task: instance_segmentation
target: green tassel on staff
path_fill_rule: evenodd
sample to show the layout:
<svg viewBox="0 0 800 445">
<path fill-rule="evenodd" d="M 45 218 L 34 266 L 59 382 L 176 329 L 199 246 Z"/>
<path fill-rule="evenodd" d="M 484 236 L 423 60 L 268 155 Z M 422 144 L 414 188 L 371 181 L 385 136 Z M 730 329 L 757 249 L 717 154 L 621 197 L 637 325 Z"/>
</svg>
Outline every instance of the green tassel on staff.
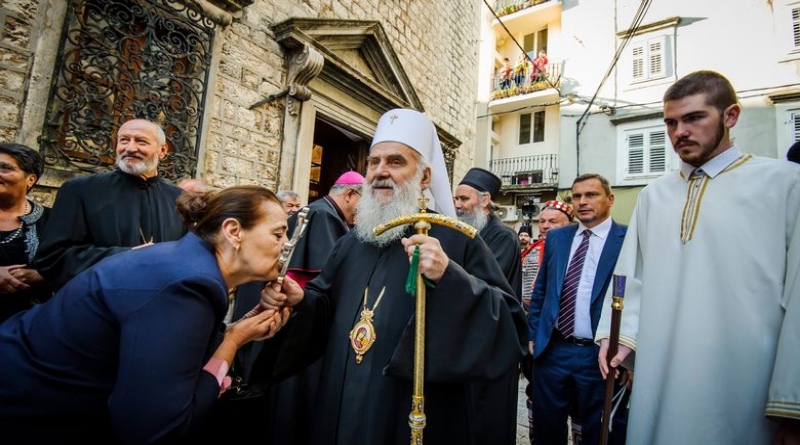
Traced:
<svg viewBox="0 0 800 445">
<path fill-rule="evenodd" d="M 406 291 L 413 296 L 416 296 L 417 280 L 418 271 L 419 267 L 419 248 L 420 247 L 416 246 L 413 253 L 407 278 L 405 286 Z"/>
<path fill-rule="evenodd" d="M 419 266 L 419 247 L 416 246 L 411 260 L 410 267 L 405 286 L 405 290 L 412 296 L 416 296 L 416 286 L 417 282 L 416 278 L 418 274 Z M 437 284 L 424 276 L 422 278 L 427 288 L 433 289 Z"/>
</svg>

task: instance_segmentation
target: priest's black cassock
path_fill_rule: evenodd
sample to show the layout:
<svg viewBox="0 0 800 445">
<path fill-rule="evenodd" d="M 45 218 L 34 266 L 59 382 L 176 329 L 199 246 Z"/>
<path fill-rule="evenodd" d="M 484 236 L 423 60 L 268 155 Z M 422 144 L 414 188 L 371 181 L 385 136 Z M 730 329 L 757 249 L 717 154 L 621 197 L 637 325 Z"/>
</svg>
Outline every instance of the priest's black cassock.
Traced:
<svg viewBox="0 0 800 445">
<path fill-rule="evenodd" d="M 413 389 L 414 298 L 405 291 L 409 259 L 399 240 L 383 248 L 361 242 L 351 231 L 339 240 L 321 274 L 307 284 L 304 300 L 295 307 L 295 315 L 278 344 L 265 348 L 261 372 L 274 364 L 277 376 L 299 369 L 323 353 L 323 373 L 316 405 L 316 416 L 306 424 L 312 431 L 312 443 L 345 445 L 372 444 L 407 444 L 410 439 L 408 420 Z M 516 387 L 498 391 L 490 395 L 502 400 L 492 401 L 493 406 L 514 407 L 498 416 L 506 421 L 499 425 L 477 422 L 476 415 L 480 408 L 468 393 L 468 383 L 500 381 L 517 367 L 527 344 L 526 322 L 522 308 L 487 246 L 479 236 L 471 240 L 453 229 L 434 224 L 429 234 L 439 240 L 450 261 L 440 281 L 427 291 L 425 387 L 425 411 L 428 421 L 423 435 L 427 444 L 479 444 L 476 437 L 492 437 L 492 431 L 474 431 L 475 426 L 494 428 L 500 436 L 516 418 Z M 374 325 L 377 339 L 359 365 L 349 340 L 349 333 L 358 319 L 364 304 L 364 288 L 368 288 L 367 307 L 374 310 Z M 376 308 L 376 301 L 385 286 L 385 294 Z M 409 225 L 406 236 L 414 233 Z"/>
<path fill-rule="evenodd" d="M 338 239 L 349 231 L 350 229 L 342 212 L 330 196 L 326 196 L 309 204 L 309 228 L 298 241 L 289 266 L 289 271 L 295 273 L 305 273 L 315 276 L 320 273 L 327 261 L 329 255 Z M 286 234 L 291 237 L 297 221 L 298 214 L 296 213 L 288 218 L 289 233 Z"/>
<path fill-rule="evenodd" d="M 492 252 L 501 269 L 504 273 L 516 296 L 521 299 L 521 271 L 519 238 L 515 231 L 501 222 L 495 215 L 489 215 L 486 226 L 478 233 L 484 240 Z"/>
<path fill-rule="evenodd" d="M 517 412 L 517 400 L 504 400 L 493 396 L 495 392 L 518 391 L 519 379 L 519 372 L 518 367 L 513 367 L 502 377 L 489 382 L 473 382 L 468 385 L 468 393 L 475 404 L 481 408 L 475 421 L 484 423 L 484 427 L 476 426 L 475 436 L 475 443 L 488 444 L 516 444 L 517 425 L 509 423 L 507 417 L 509 412 Z M 503 272 L 517 299 L 521 302 L 521 265 L 519 257 L 520 249 L 518 237 L 515 231 L 501 222 L 494 215 L 489 214 L 486 226 L 478 233 L 492 252 L 495 259 Z"/>
<path fill-rule="evenodd" d="M 177 211 L 176 200 L 183 190 L 158 176 L 145 180 L 137 176 L 117 170 L 111 172 L 89 175 L 68 180 L 61 187 L 42 235 L 36 259 L 37 269 L 46 280 L 59 288 L 76 275 L 104 258 L 142 244 L 146 241 L 160 242 L 180 239 L 186 231 Z"/>
<path fill-rule="evenodd" d="M 279 444 L 300 444 L 307 443 L 311 430 L 304 420 L 313 417 L 315 399 L 318 389 L 322 367 L 321 359 L 299 373 L 270 387 L 266 395 L 269 409 L 266 421 L 267 429 L 265 433 L 271 440 L 266 443 Z M 349 232 L 350 228 L 342 211 L 330 196 L 326 196 L 309 204 L 308 225 L 303 237 L 299 238 L 292 256 L 288 270 L 292 278 L 306 282 L 319 274 L 326 264 L 329 256 L 339 238 Z M 295 213 L 287 219 L 291 237 L 296 226 L 299 214 Z"/>
</svg>

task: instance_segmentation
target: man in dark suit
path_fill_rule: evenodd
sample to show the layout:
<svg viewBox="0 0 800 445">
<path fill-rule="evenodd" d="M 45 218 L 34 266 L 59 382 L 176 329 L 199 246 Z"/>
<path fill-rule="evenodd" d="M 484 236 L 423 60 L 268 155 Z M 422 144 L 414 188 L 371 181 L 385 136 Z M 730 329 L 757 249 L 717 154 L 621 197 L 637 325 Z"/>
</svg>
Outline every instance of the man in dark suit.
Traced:
<svg viewBox="0 0 800 445">
<path fill-rule="evenodd" d="M 602 309 L 602 305 L 627 228 L 610 219 L 610 210 L 615 200 L 606 178 L 596 174 L 584 174 L 575 179 L 572 186 L 573 205 L 579 224 L 551 230 L 547 236 L 547 246 L 533 290 L 528 318 L 530 343 L 529 348 L 534 358 L 532 378 L 533 427 L 536 444 L 567 445 L 567 418 L 571 411 L 577 416 L 573 420 L 582 425 L 583 444 L 599 443 L 605 384 L 597 366 L 598 347 L 593 340 Z M 618 413 L 611 439 L 613 443 L 624 443 L 625 427 L 616 427 L 621 420 Z"/>
</svg>

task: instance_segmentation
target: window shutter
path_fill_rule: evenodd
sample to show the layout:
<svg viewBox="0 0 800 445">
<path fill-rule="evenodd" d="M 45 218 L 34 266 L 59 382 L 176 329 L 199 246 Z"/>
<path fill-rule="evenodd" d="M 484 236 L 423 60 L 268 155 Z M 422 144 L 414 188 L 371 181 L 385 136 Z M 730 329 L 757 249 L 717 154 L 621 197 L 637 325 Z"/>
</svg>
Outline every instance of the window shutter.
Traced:
<svg viewBox="0 0 800 445">
<path fill-rule="evenodd" d="M 656 77 L 665 75 L 664 60 L 664 54 L 665 38 L 652 39 L 648 43 L 648 77 Z"/>
<path fill-rule="evenodd" d="M 543 142 L 545 135 L 545 111 L 538 111 L 534 113 L 533 138 L 533 142 Z"/>
<path fill-rule="evenodd" d="M 520 128 L 519 126 L 518 145 L 527 144 L 531 142 L 531 113 L 522 114 L 519 116 L 519 120 Z"/>
<path fill-rule="evenodd" d="M 643 170 L 644 166 L 644 133 L 633 133 L 628 135 L 628 174 L 630 175 L 641 174 L 645 172 Z"/>
<path fill-rule="evenodd" d="M 800 49 L 800 8 L 793 8 L 792 11 L 792 23 L 793 41 L 793 45 L 795 49 Z"/>
<path fill-rule="evenodd" d="M 792 141 L 795 142 L 800 141 L 800 111 L 799 111 L 792 114 Z"/>
<path fill-rule="evenodd" d="M 657 173 L 666 171 L 666 156 L 665 131 L 654 131 L 649 134 L 649 169 L 648 173 Z"/>
<path fill-rule="evenodd" d="M 644 60 L 645 56 L 645 49 L 643 45 L 640 44 L 632 47 L 632 74 L 633 80 L 637 80 L 645 78 L 645 64 Z"/>
</svg>

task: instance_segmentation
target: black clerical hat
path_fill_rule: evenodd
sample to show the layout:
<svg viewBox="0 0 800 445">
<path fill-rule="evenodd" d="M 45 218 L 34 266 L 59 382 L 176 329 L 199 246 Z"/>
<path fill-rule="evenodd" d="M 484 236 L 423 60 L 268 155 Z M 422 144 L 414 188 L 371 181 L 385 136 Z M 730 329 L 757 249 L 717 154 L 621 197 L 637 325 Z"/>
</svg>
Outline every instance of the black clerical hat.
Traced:
<svg viewBox="0 0 800 445">
<path fill-rule="evenodd" d="M 519 228 L 518 234 L 526 233 L 530 236 L 532 236 L 532 233 L 531 226 L 524 224 Z"/>
<path fill-rule="evenodd" d="M 787 153 L 787 160 L 797 163 L 800 163 L 800 141 L 797 141 L 790 147 Z"/>
<path fill-rule="evenodd" d="M 461 184 L 469 185 L 479 191 L 489 193 L 492 199 L 493 199 L 500 189 L 501 185 L 501 179 L 489 171 L 479 168 L 473 168 L 469 170 L 460 183 Z"/>
</svg>

